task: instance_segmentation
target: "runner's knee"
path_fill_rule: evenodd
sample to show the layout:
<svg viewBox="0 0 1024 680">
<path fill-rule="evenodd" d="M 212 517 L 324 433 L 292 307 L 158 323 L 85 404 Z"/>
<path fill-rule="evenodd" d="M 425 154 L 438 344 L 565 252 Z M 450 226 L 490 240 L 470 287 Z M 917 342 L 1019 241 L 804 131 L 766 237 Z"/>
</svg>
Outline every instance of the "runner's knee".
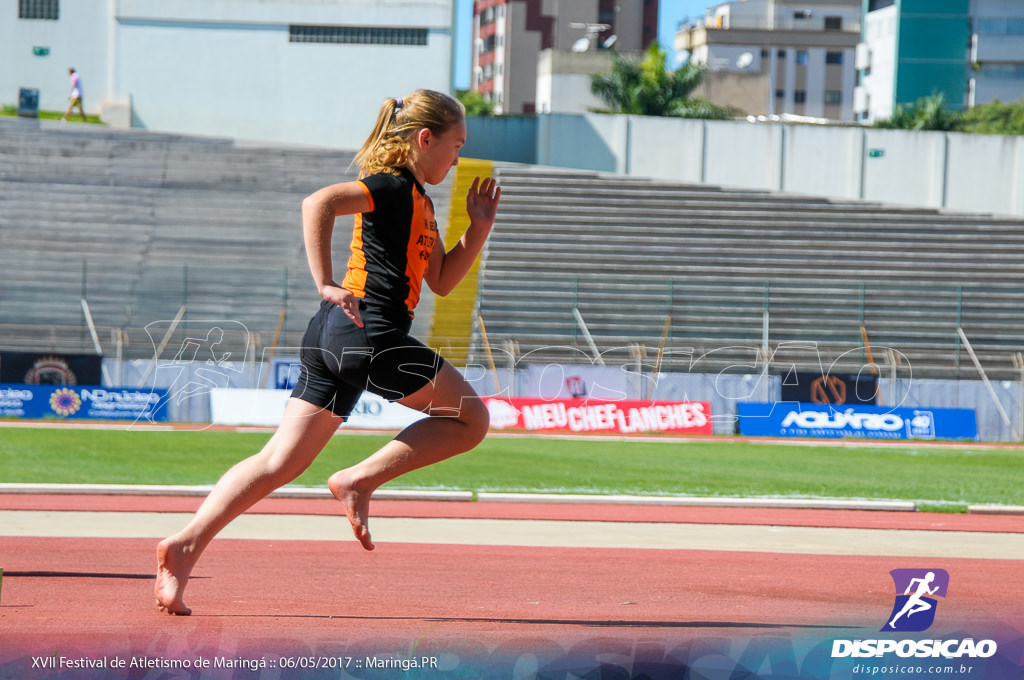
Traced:
<svg viewBox="0 0 1024 680">
<path fill-rule="evenodd" d="M 489 412 L 482 400 L 475 396 L 463 401 L 459 419 L 464 423 L 467 429 L 467 435 L 473 442 L 472 446 L 479 444 L 485 437 L 489 428 Z"/>
</svg>

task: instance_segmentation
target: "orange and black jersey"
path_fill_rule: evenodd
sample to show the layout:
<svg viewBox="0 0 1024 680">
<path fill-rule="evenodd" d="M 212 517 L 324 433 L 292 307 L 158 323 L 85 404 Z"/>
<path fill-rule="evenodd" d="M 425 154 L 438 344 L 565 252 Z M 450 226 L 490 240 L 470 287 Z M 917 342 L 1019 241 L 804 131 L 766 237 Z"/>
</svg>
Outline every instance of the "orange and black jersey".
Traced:
<svg viewBox="0 0 1024 680">
<path fill-rule="evenodd" d="M 356 215 L 347 272 L 342 285 L 359 297 L 392 308 L 404 308 L 411 317 L 419 298 L 423 276 L 438 234 L 432 203 L 423 188 L 408 169 L 403 168 L 398 175 L 383 173 L 372 175 L 359 180 L 371 203 L 370 211 Z"/>
</svg>

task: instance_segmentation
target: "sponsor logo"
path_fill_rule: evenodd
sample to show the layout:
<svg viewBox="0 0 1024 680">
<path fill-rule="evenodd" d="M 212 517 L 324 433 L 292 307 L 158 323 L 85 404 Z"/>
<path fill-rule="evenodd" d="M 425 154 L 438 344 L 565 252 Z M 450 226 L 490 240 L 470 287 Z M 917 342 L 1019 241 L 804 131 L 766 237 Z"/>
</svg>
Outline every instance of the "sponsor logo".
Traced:
<svg viewBox="0 0 1024 680">
<path fill-rule="evenodd" d="M 82 389 L 82 398 L 87 401 L 100 405 L 104 404 L 125 403 L 136 405 L 142 404 L 155 403 L 159 402 L 160 398 L 158 394 L 152 392 L 134 391 L 127 390 L 113 391 L 102 389 Z"/>
<path fill-rule="evenodd" d="M 500 429 L 513 428 L 517 426 L 519 422 L 519 411 L 511 404 L 500 399 L 491 399 L 486 402 L 488 408 L 491 426 Z"/>
<path fill-rule="evenodd" d="M 790 411 L 783 421 L 782 427 L 790 427 L 794 425 L 801 428 L 810 429 L 820 428 L 827 429 L 840 429 L 851 428 L 857 430 L 885 431 L 896 432 L 904 429 L 904 419 L 900 416 L 893 413 L 875 413 L 857 412 L 852 408 L 848 408 L 843 411 L 816 411 L 810 410 L 796 411 Z"/>
<path fill-rule="evenodd" d="M 55 356 L 47 356 L 37 360 L 29 371 L 25 374 L 23 382 L 27 384 L 38 385 L 77 385 L 77 378 L 67 362 L 62 358 Z"/>
<path fill-rule="evenodd" d="M 813 381 L 810 387 L 811 400 L 815 403 L 824 404 L 845 404 L 847 400 L 847 393 L 846 382 L 836 376 L 821 376 Z"/>
<path fill-rule="evenodd" d="M 935 430 L 935 419 L 934 415 L 931 411 L 915 410 L 909 423 L 910 427 L 910 436 L 922 439 L 934 439 L 936 435 Z"/>
<path fill-rule="evenodd" d="M 31 401 L 33 398 L 33 394 L 31 390 L 12 388 L 4 388 L 0 390 L 0 400 L 4 400 Z"/>
<path fill-rule="evenodd" d="M 52 393 L 50 399 L 50 406 L 53 412 L 63 417 L 67 417 L 76 413 L 81 409 L 82 401 L 77 392 L 73 390 L 65 388 L 61 388 Z"/>
</svg>

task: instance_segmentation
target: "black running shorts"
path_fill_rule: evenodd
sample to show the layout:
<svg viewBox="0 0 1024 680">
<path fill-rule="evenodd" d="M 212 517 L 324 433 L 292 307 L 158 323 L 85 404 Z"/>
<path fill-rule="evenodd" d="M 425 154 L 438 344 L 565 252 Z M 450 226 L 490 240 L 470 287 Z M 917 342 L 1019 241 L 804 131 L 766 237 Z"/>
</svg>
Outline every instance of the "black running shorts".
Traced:
<svg viewBox="0 0 1024 680">
<path fill-rule="evenodd" d="M 397 401 L 414 393 L 432 381 L 440 370 L 444 359 L 408 334 L 412 320 L 404 310 L 392 311 L 360 300 L 359 307 L 363 327 L 356 326 L 337 305 L 323 300 L 319 312 L 311 320 L 304 337 L 300 353 L 301 373 L 291 396 L 325 408 L 342 417 L 348 417 L 364 389 L 391 401 Z"/>
</svg>

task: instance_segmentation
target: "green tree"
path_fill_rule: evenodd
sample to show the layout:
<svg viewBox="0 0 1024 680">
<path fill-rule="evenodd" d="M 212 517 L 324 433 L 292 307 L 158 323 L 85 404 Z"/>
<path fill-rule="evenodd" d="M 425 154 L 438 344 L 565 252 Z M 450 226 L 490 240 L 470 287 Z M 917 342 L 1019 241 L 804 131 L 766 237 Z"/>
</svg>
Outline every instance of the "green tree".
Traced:
<svg viewBox="0 0 1024 680">
<path fill-rule="evenodd" d="M 951 110 L 945 106 L 945 98 L 941 92 L 930 96 L 918 99 L 915 103 L 907 105 L 903 104 L 897 105 L 890 119 L 875 122 L 875 127 L 887 129 L 942 131 L 957 131 L 961 129 L 962 125 L 963 114 L 957 111 Z"/>
<path fill-rule="evenodd" d="M 1019 135 L 1024 134 L 1024 98 L 1016 102 L 1006 103 L 996 100 L 988 104 L 971 109 L 963 116 L 963 127 L 965 131 L 988 134 Z"/>
<path fill-rule="evenodd" d="M 458 90 L 455 97 L 465 106 L 467 116 L 485 117 L 494 115 L 493 105 L 478 91 Z"/>
<path fill-rule="evenodd" d="M 728 118 L 736 114 L 733 109 L 717 106 L 705 99 L 691 96 L 705 75 L 704 67 L 688 64 L 674 70 L 667 68 L 667 54 L 655 41 L 646 51 L 642 59 L 638 61 L 613 52 L 612 73 L 592 76 L 591 91 L 608 105 L 606 112 L 638 115 L 714 119 Z"/>
</svg>

